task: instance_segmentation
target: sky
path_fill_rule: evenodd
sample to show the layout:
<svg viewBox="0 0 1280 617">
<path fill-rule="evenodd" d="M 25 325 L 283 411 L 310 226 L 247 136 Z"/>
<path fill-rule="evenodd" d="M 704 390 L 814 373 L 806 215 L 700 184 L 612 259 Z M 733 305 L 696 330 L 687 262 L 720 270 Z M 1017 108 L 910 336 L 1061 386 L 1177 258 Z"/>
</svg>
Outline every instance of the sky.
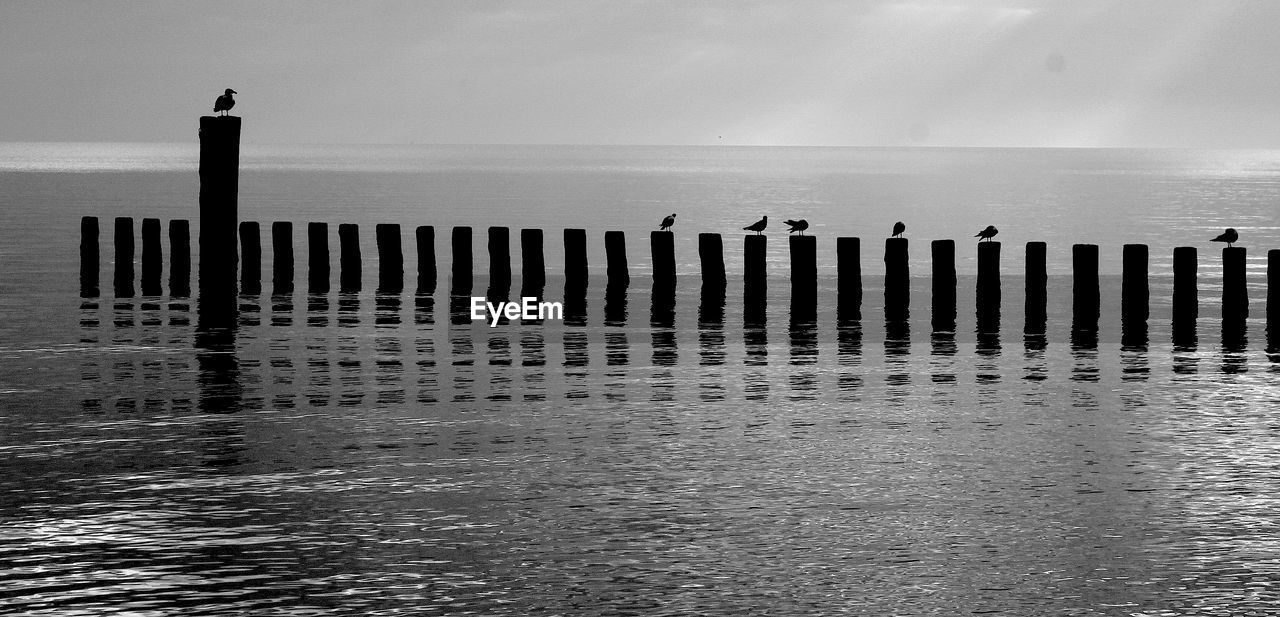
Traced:
<svg viewBox="0 0 1280 617">
<path fill-rule="evenodd" d="M 1187 147 L 1280 148 L 1280 3 L 1272 0 L 902 0 L 653 1 L 555 0 L 424 2 L 122 2 L 2 2 L 0 14 L 0 141 L 91 141 L 184 142 L 194 139 L 198 116 L 211 114 L 213 101 L 226 88 L 234 88 L 247 143 L 632 144 L 815 146 Z"/>
</svg>

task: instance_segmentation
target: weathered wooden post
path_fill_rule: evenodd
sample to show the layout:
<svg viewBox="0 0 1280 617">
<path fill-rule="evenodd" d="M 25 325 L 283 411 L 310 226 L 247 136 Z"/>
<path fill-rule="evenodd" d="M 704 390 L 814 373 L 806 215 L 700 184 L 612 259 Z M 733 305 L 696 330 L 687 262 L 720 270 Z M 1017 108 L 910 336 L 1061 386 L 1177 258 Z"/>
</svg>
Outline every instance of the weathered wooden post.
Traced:
<svg viewBox="0 0 1280 617">
<path fill-rule="evenodd" d="M 1241 321 L 1247 318 L 1249 311 L 1246 281 L 1246 249 L 1242 247 L 1228 247 L 1223 249 L 1223 283 L 1222 316 L 1224 320 Z"/>
<path fill-rule="evenodd" d="M 1273 249 L 1268 252 L 1267 285 L 1267 332 L 1271 341 L 1280 340 L 1280 249 Z"/>
<path fill-rule="evenodd" d="M 629 277 L 624 235 L 623 231 L 605 231 L 605 239 L 608 285 L 629 285 Z"/>
<path fill-rule="evenodd" d="M 1189 325 L 1192 329 L 1198 316 L 1198 276 L 1197 249 L 1193 247 L 1175 247 L 1173 254 L 1174 284 L 1172 302 L 1172 320 L 1176 329 L 1180 325 Z"/>
<path fill-rule="evenodd" d="M 490 226 L 488 230 L 489 278 L 489 289 L 496 294 L 510 289 L 512 274 L 510 260 L 510 228 L 502 226 Z"/>
<path fill-rule="evenodd" d="M 141 281 L 141 290 L 143 296 L 158 296 L 163 293 L 161 281 L 163 266 L 163 261 L 161 243 L 161 225 L 159 219 L 153 218 L 144 218 L 142 222 Z"/>
<path fill-rule="evenodd" d="M 191 288 L 190 283 L 191 266 L 190 261 L 191 255 L 189 221 L 182 219 L 170 221 L 169 226 L 170 252 L 170 264 L 169 285 L 171 297 L 189 297 Z"/>
<path fill-rule="evenodd" d="M 744 262 L 744 320 L 747 325 L 757 325 L 765 322 L 766 316 L 767 294 L 767 285 L 766 248 L 767 236 L 757 234 L 745 235 Z"/>
<path fill-rule="evenodd" d="M 1122 255 L 1123 264 L 1122 277 L 1122 322 L 1146 322 L 1149 317 L 1148 246 L 1143 244 L 1124 244 Z"/>
<path fill-rule="evenodd" d="M 791 235 L 789 239 L 791 274 L 791 317 L 793 322 L 810 322 L 816 319 L 817 289 L 816 236 L 806 235 Z"/>
<path fill-rule="evenodd" d="M 722 239 L 721 235 L 716 233 L 699 233 L 698 240 L 700 266 L 703 286 L 712 285 L 723 287 L 727 281 L 724 262 Z"/>
<path fill-rule="evenodd" d="M 245 221 L 239 224 L 239 234 L 241 246 L 241 292 L 252 295 L 261 294 L 261 250 L 260 227 L 258 222 Z"/>
<path fill-rule="evenodd" d="M 579 289 L 587 286 L 589 272 L 588 268 L 587 237 L 585 229 L 564 229 L 563 233 L 564 239 L 566 288 Z"/>
<path fill-rule="evenodd" d="M 1047 326 L 1047 246 L 1045 242 L 1027 242 L 1025 250 L 1025 270 L 1024 333 L 1034 335 L 1044 334 Z"/>
<path fill-rule="evenodd" d="M 1100 297 L 1098 271 L 1098 245 L 1077 244 L 1072 246 L 1073 280 L 1073 322 L 1087 328 L 1096 328 L 1100 312 Z"/>
<path fill-rule="evenodd" d="M 435 250 L 435 235 L 433 226 L 418 226 L 415 230 L 416 251 L 417 259 L 417 295 L 432 295 L 436 289 L 437 281 L 437 274 Z"/>
<path fill-rule="evenodd" d="M 200 278 L 202 290 L 212 285 L 220 287 L 233 286 L 237 269 L 238 181 L 238 170 L 241 124 L 241 118 L 234 116 L 202 116 L 200 120 L 199 202 L 200 206 Z"/>
<path fill-rule="evenodd" d="M 541 297 L 541 292 L 545 287 L 546 280 L 543 229 L 521 229 L 520 237 L 521 241 L 522 270 L 521 289 L 529 292 L 528 297 Z"/>
<path fill-rule="evenodd" d="M 650 239 L 653 268 L 653 279 L 654 285 L 674 285 L 676 278 L 676 269 L 674 247 L 674 234 L 669 231 L 652 231 Z"/>
<path fill-rule="evenodd" d="M 99 226 L 97 217 L 85 216 L 81 219 L 80 270 L 80 296 L 87 298 L 100 296 Z"/>
<path fill-rule="evenodd" d="M 133 297 L 135 293 L 134 282 L 134 268 L 133 263 L 135 251 L 135 244 L 133 234 L 133 219 L 129 217 L 116 217 L 114 231 L 115 255 L 115 264 L 113 282 L 115 296 L 124 298 Z"/>
<path fill-rule="evenodd" d="M 473 281 L 472 276 L 472 228 L 468 226 L 457 226 L 452 229 L 451 245 L 452 249 L 452 272 L 451 295 L 458 296 L 465 296 L 471 293 Z"/>
<path fill-rule="evenodd" d="M 838 320 L 842 322 L 861 320 L 862 287 L 860 257 L 860 238 L 854 237 L 838 237 L 836 242 L 837 264 L 837 310 Z"/>
<path fill-rule="evenodd" d="M 884 255 L 885 269 L 885 285 L 884 290 L 886 319 L 893 321 L 906 320 L 909 314 L 910 292 L 908 239 L 900 237 L 886 238 Z"/>
<path fill-rule="evenodd" d="M 357 224 L 344 223 L 338 225 L 338 232 L 340 248 L 340 293 L 359 293 L 362 288 L 362 258 L 359 241 L 359 229 Z"/>
<path fill-rule="evenodd" d="M 377 291 L 381 294 L 400 294 L 403 289 L 403 256 L 400 224 L 377 224 L 375 228 L 376 240 L 379 256 L 379 281 Z"/>
<path fill-rule="evenodd" d="M 294 251 L 292 233 L 293 227 L 291 222 L 276 221 L 272 223 L 273 274 L 272 280 L 273 286 L 272 295 L 291 295 L 294 290 L 295 269 L 294 264 Z"/>
<path fill-rule="evenodd" d="M 308 293 L 315 294 L 327 294 L 330 290 L 330 254 L 327 242 L 328 223 L 314 222 L 308 222 Z"/>
<path fill-rule="evenodd" d="M 931 241 L 932 295 L 932 304 L 931 323 L 934 331 L 943 332 L 954 331 L 956 327 L 957 299 L 957 281 L 955 263 L 955 241 L 950 239 Z"/>
<path fill-rule="evenodd" d="M 997 241 L 984 241 L 978 243 L 977 257 L 976 305 L 978 314 L 985 317 L 998 319 L 1001 306 L 1002 292 L 1000 277 L 1000 261 L 1001 243 Z"/>
</svg>

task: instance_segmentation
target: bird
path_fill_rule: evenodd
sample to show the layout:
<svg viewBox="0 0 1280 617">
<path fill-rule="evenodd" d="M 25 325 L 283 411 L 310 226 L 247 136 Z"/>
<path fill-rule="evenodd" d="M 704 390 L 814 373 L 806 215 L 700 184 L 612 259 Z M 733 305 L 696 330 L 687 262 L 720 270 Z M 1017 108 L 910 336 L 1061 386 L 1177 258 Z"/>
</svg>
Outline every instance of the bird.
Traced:
<svg viewBox="0 0 1280 617">
<path fill-rule="evenodd" d="M 894 224 L 893 229 L 892 237 L 898 237 L 905 231 L 906 227 L 903 222 L 899 221 Z"/>
<path fill-rule="evenodd" d="M 1238 241 L 1238 232 L 1233 228 L 1227 228 L 1223 233 L 1213 239 L 1214 242 L 1226 242 L 1229 248 L 1234 242 Z"/>
<path fill-rule="evenodd" d="M 213 112 L 228 112 L 235 104 L 235 102 L 232 95 L 238 93 L 228 87 L 222 96 L 220 96 L 216 99 Z"/>
<path fill-rule="evenodd" d="M 743 228 L 745 230 L 753 231 L 758 234 L 766 228 L 767 224 L 767 216 L 762 216 L 761 220 Z"/>
<path fill-rule="evenodd" d="M 983 230 L 974 236 L 986 240 L 991 240 L 994 236 L 998 234 L 998 230 L 994 225 L 989 225 Z"/>
<path fill-rule="evenodd" d="M 790 220 L 790 219 L 783 222 L 790 227 L 788 231 L 790 233 L 799 232 L 802 236 L 803 233 L 809 226 L 808 222 L 804 219 L 796 220 Z"/>
<path fill-rule="evenodd" d="M 669 216 L 665 217 L 661 223 L 659 230 L 669 230 L 673 226 L 675 222 L 676 214 L 674 213 Z"/>
</svg>

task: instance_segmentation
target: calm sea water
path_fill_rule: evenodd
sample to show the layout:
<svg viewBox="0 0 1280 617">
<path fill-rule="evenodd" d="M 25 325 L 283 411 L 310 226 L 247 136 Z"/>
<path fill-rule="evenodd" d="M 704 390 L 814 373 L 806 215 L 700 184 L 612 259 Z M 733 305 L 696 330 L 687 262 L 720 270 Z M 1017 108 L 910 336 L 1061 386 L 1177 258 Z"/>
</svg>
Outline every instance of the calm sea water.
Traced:
<svg viewBox="0 0 1280 617">
<path fill-rule="evenodd" d="M 796 614 L 1267 615 L 1280 599 L 1277 539 L 1280 359 L 1263 322 L 1265 251 L 1280 246 L 1280 152 L 488 147 L 251 147 L 243 150 L 240 207 L 242 220 L 360 222 L 366 255 L 373 254 L 372 223 L 476 227 L 477 270 L 485 271 L 484 226 L 546 228 L 551 300 L 561 296 L 559 228 L 587 227 L 594 277 L 581 314 L 573 319 L 486 327 L 455 314 L 445 293 L 393 295 L 375 295 L 376 261 L 367 260 L 364 293 L 309 295 L 301 291 L 289 296 L 240 296 L 232 328 L 202 329 L 200 298 L 112 297 L 109 217 L 196 218 L 195 145 L 0 144 L 0 565 L 0 612 L 36 615 L 345 614 Z M 740 283 L 732 279 L 723 299 L 702 294 L 697 281 L 696 232 L 724 232 L 730 278 L 742 268 L 735 230 L 761 216 L 808 219 L 819 242 L 819 308 L 815 324 L 789 318 L 786 245 L 773 230 L 768 319 L 745 325 Z M 957 238 L 960 306 L 955 332 L 932 329 L 928 277 L 916 277 L 910 323 L 884 323 L 878 243 L 896 219 L 907 222 L 915 274 L 928 273 L 928 239 Z M 989 223 L 1001 228 L 1007 272 L 1000 328 L 975 331 L 971 236 Z M 1224 328 L 1217 311 L 1221 263 L 1211 237 L 1231 225 L 1250 251 L 1252 313 L 1243 330 Z M 1200 246 L 1202 317 L 1195 337 L 1174 344 L 1168 327 L 1171 247 Z M 1069 245 L 1099 243 L 1104 271 L 1102 319 L 1096 332 L 1072 330 Z M 1131 241 L 1151 244 L 1152 319 L 1144 332 L 1120 326 L 1119 247 Z M 1023 332 L 1021 246 L 1032 239 L 1050 244 L 1050 313 L 1044 337 Z M 866 293 L 861 322 L 836 322 L 833 243 L 836 235 L 862 236 Z M 674 211 L 680 282 L 673 303 L 651 301 L 645 233 Z M 78 298 L 78 228 L 80 215 L 103 216 L 103 298 Z M 635 280 L 623 296 L 604 292 L 602 234 L 607 228 L 627 231 Z M 438 233 L 441 272 L 447 272 L 447 233 Z"/>
</svg>

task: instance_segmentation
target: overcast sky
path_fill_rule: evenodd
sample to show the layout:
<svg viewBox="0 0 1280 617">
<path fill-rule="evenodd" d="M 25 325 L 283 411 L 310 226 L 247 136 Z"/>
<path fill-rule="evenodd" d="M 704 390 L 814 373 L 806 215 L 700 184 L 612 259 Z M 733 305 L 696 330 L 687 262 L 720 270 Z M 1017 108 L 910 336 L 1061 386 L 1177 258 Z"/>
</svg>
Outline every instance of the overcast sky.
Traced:
<svg viewBox="0 0 1280 617">
<path fill-rule="evenodd" d="M 213 100 L 227 86 L 238 91 L 236 113 L 245 118 L 245 141 L 257 143 L 470 143 L 1280 147 L 1280 2 L 1203 0 L 1033 2 L 1014 0 L 627 2 L 598 0 L 466 2 L 2 2 L 0 11 L 0 141 L 191 141 L 201 114 L 211 114 Z"/>
</svg>

